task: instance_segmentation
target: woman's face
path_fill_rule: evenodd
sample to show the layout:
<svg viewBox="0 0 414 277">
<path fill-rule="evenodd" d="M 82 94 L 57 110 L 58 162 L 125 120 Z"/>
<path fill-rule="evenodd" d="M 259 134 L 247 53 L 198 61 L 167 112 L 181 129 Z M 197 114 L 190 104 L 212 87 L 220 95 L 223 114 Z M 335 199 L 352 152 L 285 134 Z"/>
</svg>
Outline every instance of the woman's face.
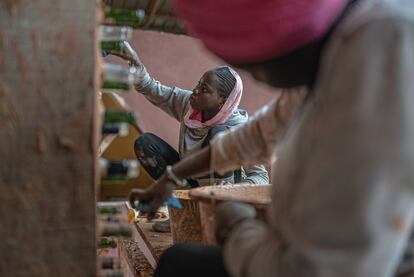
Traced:
<svg viewBox="0 0 414 277">
<path fill-rule="evenodd" d="M 218 82 L 215 72 L 209 71 L 202 76 L 197 85 L 193 90 L 193 92 L 189 99 L 191 107 L 196 110 L 203 111 L 214 111 L 220 109 L 221 105 L 225 102 L 225 99 L 219 95 L 218 90 Z"/>
</svg>

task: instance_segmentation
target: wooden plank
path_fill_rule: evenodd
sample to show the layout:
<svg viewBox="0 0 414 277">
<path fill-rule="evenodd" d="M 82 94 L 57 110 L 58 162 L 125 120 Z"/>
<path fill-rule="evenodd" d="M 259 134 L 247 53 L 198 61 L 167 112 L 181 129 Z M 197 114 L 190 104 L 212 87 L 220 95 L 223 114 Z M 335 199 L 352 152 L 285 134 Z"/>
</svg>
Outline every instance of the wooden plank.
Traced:
<svg viewBox="0 0 414 277">
<path fill-rule="evenodd" d="M 68 0 L 17 1 L 0 1 L 0 120 L 2 127 L 0 138 L 0 154 L 1 158 L 0 175 L 0 236 L 2 240 L 0 247 L 0 276 L 94 276 L 96 271 L 95 228 L 95 161 L 97 145 L 96 106 L 97 63 L 95 31 L 96 23 L 96 1 Z"/>
<path fill-rule="evenodd" d="M 121 254 L 128 263 L 133 272 L 135 276 L 146 277 L 153 276 L 154 272 L 153 268 L 151 266 L 140 250 L 137 243 L 133 240 L 120 240 L 121 250 Z M 152 230 L 152 226 L 153 222 L 148 222 L 143 219 L 138 223 L 141 230 L 144 232 L 145 236 L 154 250 L 157 260 L 163 252 L 173 244 L 171 233 L 157 233 Z"/>
</svg>

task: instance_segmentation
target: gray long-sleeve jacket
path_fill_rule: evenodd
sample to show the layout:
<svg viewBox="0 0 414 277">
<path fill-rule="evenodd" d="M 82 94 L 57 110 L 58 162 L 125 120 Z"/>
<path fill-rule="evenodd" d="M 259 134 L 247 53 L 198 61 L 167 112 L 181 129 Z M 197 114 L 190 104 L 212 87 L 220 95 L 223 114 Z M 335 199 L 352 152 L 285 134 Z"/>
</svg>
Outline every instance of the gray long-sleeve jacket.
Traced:
<svg viewBox="0 0 414 277">
<path fill-rule="evenodd" d="M 294 118 L 285 135 L 282 131 L 293 114 L 284 112 L 282 98 L 264 109 L 242 127 L 224 135 L 218 135 L 212 142 L 212 167 L 224 170 L 256 162 L 275 161 L 272 170 L 272 201 L 267 210 L 268 223 L 251 220 L 244 221 L 233 230 L 224 248 L 224 258 L 227 270 L 234 277 L 260 277 L 264 276 L 297 277 L 390 277 L 398 273 L 402 276 L 414 276 L 413 243 L 408 241 L 414 228 L 414 1 L 360 0 L 351 12 L 335 31 L 325 48 L 313 97 Z M 288 92 L 284 97 L 296 97 Z M 240 149 L 247 148 L 247 152 Z"/>
<path fill-rule="evenodd" d="M 163 85 L 158 81 L 151 77 L 143 66 L 139 68 L 141 72 L 139 80 L 137 80 L 135 87 L 137 91 L 145 96 L 151 103 L 160 108 L 168 114 L 180 122 L 179 153 L 182 158 L 192 152 L 200 149 L 205 139 L 208 134 L 209 128 L 201 128 L 195 129 L 189 128 L 183 123 L 183 119 L 189 108 L 189 98 L 191 91 L 186 90 L 175 87 L 170 87 Z M 268 174 L 263 165 L 253 165 L 247 168 L 241 167 L 241 178 L 232 179 L 233 177 L 222 179 L 214 178 L 213 174 L 207 177 L 196 179 L 200 185 L 211 184 L 221 180 L 227 181 L 233 183 L 269 184 L 269 179 Z M 231 115 L 227 121 L 223 124 L 230 129 L 241 125 L 249 119 L 246 111 L 239 109 Z"/>
</svg>

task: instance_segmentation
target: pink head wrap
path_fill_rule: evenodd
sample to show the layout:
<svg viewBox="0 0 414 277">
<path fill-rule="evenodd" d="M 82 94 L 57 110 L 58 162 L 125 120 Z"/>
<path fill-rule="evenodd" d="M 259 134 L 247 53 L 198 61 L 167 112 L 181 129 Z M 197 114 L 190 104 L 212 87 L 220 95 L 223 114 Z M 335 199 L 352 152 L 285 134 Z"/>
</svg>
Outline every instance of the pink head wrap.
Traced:
<svg viewBox="0 0 414 277">
<path fill-rule="evenodd" d="M 201 39 L 209 50 L 229 62 L 242 63 L 257 62 L 277 57 L 314 41 L 323 36 L 346 5 L 347 0 L 224 0 L 220 1 L 214 0 L 175 0 L 175 9 L 177 13 L 184 21 L 190 33 Z"/>
<path fill-rule="evenodd" d="M 232 113 L 237 109 L 240 102 L 242 96 L 243 86 L 242 81 L 238 73 L 229 67 L 227 67 L 235 78 L 236 79 L 236 83 L 229 96 L 220 110 L 214 117 L 207 121 L 202 122 L 202 111 L 194 110 L 190 105 L 189 109 L 184 117 L 184 122 L 187 127 L 195 129 L 196 128 L 205 128 L 225 123 Z"/>
</svg>

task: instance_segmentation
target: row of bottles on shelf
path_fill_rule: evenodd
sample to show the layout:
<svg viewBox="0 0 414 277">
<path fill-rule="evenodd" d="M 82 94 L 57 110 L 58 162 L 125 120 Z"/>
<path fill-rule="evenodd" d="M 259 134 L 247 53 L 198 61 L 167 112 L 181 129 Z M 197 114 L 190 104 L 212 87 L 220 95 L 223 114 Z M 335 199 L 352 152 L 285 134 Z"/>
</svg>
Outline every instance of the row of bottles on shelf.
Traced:
<svg viewBox="0 0 414 277">
<path fill-rule="evenodd" d="M 124 209 L 119 206 L 102 206 L 98 205 L 97 218 L 98 230 L 99 237 L 98 244 L 98 249 L 107 251 L 99 253 L 113 253 L 98 258 L 98 276 L 113 277 L 120 277 L 124 276 L 119 256 L 118 241 L 119 238 L 131 238 L 133 233 L 132 225 L 128 223 L 128 217 Z M 99 33 L 101 50 L 104 57 L 110 54 L 120 55 L 124 52 L 125 45 L 124 41 L 129 41 L 132 36 L 132 28 L 129 26 L 138 26 L 142 24 L 145 17 L 145 10 L 126 10 L 113 8 L 105 11 L 105 25 L 101 26 Z M 119 65 L 110 63 L 103 63 L 103 79 L 101 90 L 104 93 L 117 93 L 129 91 L 139 76 L 139 72 L 136 67 Z M 111 160 L 100 158 L 99 163 L 102 181 L 125 181 L 129 178 L 134 178 L 139 176 L 139 162 L 136 160 Z M 107 135 L 128 136 L 131 125 L 136 125 L 137 113 L 119 110 L 105 110 L 103 118 L 102 134 Z M 115 26 L 117 25 L 128 25 L 126 26 Z"/>
<path fill-rule="evenodd" d="M 100 37 L 102 53 L 104 57 L 110 54 L 119 54 L 123 53 L 125 46 L 124 41 L 129 41 L 132 36 L 132 27 L 139 27 L 147 24 L 145 10 L 141 9 L 132 10 L 116 8 L 112 8 L 106 5 L 104 12 L 105 18 L 103 23 L 106 24 L 100 27 Z M 104 72 L 103 77 L 104 81 L 102 85 L 102 92 L 113 92 L 117 93 L 130 90 L 129 89 L 133 86 L 134 82 L 139 76 L 139 71 L 134 67 L 123 66 L 114 64 L 104 64 Z M 154 14 L 152 14 L 149 21 L 152 25 L 160 15 L 155 16 Z M 161 26 L 168 27 L 169 23 L 162 23 Z"/>
<path fill-rule="evenodd" d="M 134 67 L 125 66 L 111 63 L 105 63 L 103 66 L 103 77 L 102 92 L 119 92 L 128 91 L 133 85 L 136 79 L 139 78 L 139 71 Z M 110 54 L 121 54 L 125 46 L 124 41 L 130 40 L 132 35 L 132 29 L 129 27 L 101 26 L 100 32 L 101 44 L 101 48 L 103 56 L 106 56 Z"/>
<path fill-rule="evenodd" d="M 116 64 L 106 63 L 103 66 L 103 77 L 102 92 L 120 92 L 129 90 L 139 76 L 139 73 L 135 67 L 124 66 Z M 132 36 L 132 28 L 125 26 L 117 26 L 105 25 L 100 27 L 100 32 L 101 48 L 104 55 L 113 54 L 122 54 L 125 45 L 123 41 L 129 41 Z M 139 163 L 135 160 L 125 160 L 115 161 L 104 159 L 99 159 L 102 181 L 125 181 L 129 178 L 134 178 L 139 176 Z M 128 136 L 131 125 L 136 125 L 137 113 L 120 110 L 106 110 L 103 117 L 102 134 L 106 135 L 113 134 L 121 137 Z M 105 15 L 105 23 L 118 24 L 139 24 L 145 15 L 144 10 L 138 10 L 134 11 L 118 9 L 110 9 Z"/>
<path fill-rule="evenodd" d="M 124 276 L 122 267 L 119 256 L 118 239 L 123 238 L 131 238 L 133 234 L 133 227 L 129 222 L 127 212 L 121 206 L 109 205 L 104 205 L 98 204 L 97 211 L 98 232 L 99 236 L 97 246 L 100 251 L 98 251 L 98 267 L 99 269 L 98 276 L 113 277 L 120 277 Z M 102 250 L 106 250 L 103 253 Z"/>
<path fill-rule="evenodd" d="M 139 162 L 136 160 L 110 160 L 101 158 L 99 161 L 101 176 L 101 181 L 126 181 L 130 178 L 135 178 L 139 176 Z M 137 117 L 138 116 L 136 112 L 125 111 L 121 110 L 105 110 L 103 117 L 102 134 L 107 135 L 116 135 L 120 137 L 128 135 L 130 126 L 136 125 Z"/>
<path fill-rule="evenodd" d="M 100 37 L 102 54 L 104 57 L 110 54 L 118 55 L 124 53 L 125 48 L 127 48 L 125 41 L 131 41 L 133 28 L 132 30 L 131 26 L 136 27 L 144 22 L 145 15 L 145 11 L 141 9 L 133 10 L 114 8 L 108 8 L 105 12 L 105 18 L 104 23 L 107 24 L 100 27 Z M 103 77 L 102 92 L 113 92 L 117 93 L 129 90 L 133 85 L 139 76 L 140 72 L 135 67 L 131 67 L 108 63 L 105 63 L 103 67 Z M 116 26 L 118 25 L 125 25 L 123 26 Z"/>
<path fill-rule="evenodd" d="M 103 67 L 103 77 L 102 92 L 119 92 L 128 91 L 133 85 L 135 81 L 139 76 L 139 73 L 135 67 L 122 66 L 117 64 L 105 63 Z M 132 28 L 128 26 L 118 26 L 104 25 L 100 27 L 100 32 L 99 32 L 101 44 L 102 55 L 106 56 L 110 54 L 122 54 L 125 47 L 124 41 L 129 41 L 132 36 Z M 106 23 L 127 24 L 140 22 L 145 15 L 145 12 L 141 10 L 133 11 L 118 9 L 110 9 L 108 13 L 106 13 Z"/>
</svg>

